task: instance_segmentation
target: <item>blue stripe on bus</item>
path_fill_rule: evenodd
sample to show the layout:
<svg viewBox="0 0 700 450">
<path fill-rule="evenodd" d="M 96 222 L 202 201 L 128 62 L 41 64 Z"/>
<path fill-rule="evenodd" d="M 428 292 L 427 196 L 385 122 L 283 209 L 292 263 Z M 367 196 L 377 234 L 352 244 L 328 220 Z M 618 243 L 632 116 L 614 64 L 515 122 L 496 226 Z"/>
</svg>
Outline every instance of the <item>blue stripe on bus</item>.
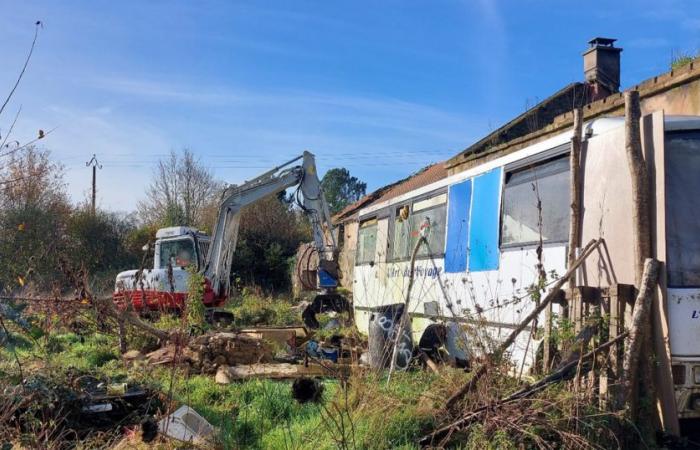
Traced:
<svg viewBox="0 0 700 450">
<path fill-rule="evenodd" d="M 469 221 L 469 211 L 471 200 L 471 180 L 467 180 L 460 183 L 449 186 L 448 213 L 446 245 L 445 257 L 444 255 L 445 272 L 450 273 L 455 273 L 464 272 L 467 267 L 468 237 Z"/>
<path fill-rule="evenodd" d="M 469 271 L 480 271 L 497 270 L 499 265 L 499 249 L 498 245 L 499 227 L 499 202 L 501 182 L 501 170 L 500 168 L 474 178 L 472 209 L 469 239 Z"/>
</svg>

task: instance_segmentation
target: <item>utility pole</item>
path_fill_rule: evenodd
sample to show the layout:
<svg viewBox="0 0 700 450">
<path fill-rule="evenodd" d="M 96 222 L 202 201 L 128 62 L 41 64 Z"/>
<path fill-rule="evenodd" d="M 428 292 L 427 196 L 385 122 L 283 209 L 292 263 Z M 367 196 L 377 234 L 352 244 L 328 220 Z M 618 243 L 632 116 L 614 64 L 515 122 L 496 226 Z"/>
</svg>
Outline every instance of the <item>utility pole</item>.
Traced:
<svg viewBox="0 0 700 450">
<path fill-rule="evenodd" d="M 96 211 L 96 172 L 97 168 L 102 169 L 102 165 L 98 161 L 94 153 L 93 156 L 86 164 L 86 168 L 88 166 L 92 166 L 92 203 L 91 208 L 93 216 Z"/>
</svg>

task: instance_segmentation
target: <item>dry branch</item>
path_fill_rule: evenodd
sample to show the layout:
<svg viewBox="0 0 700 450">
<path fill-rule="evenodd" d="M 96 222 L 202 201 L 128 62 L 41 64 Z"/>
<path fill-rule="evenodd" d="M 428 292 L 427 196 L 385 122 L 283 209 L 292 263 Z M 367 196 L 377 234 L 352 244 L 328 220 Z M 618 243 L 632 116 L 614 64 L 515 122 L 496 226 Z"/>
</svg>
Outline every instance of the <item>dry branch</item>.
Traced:
<svg viewBox="0 0 700 450">
<path fill-rule="evenodd" d="M 615 338 L 599 346 L 577 359 L 566 362 L 561 365 L 553 372 L 536 383 L 526 387 L 496 402 L 475 409 L 459 419 L 423 437 L 419 441 L 421 445 L 429 445 L 438 439 L 443 439 L 454 431 L 464 427 L 478 418 L 479 416 L 488 411 L 492 411 L 499 407 L 533 395 L 543 390 L 553 384 L 572 378 L 576 372 L 574 369 L 582 363 L 591 359 L 600 353 L 607 350 L 628 336 L 629 332 L 626 331 Z"/>
<path fill-rule="evenodd" d="M 411 292 L 414 284 L 415 274 L 415 261 L 421 244 L 427 243 L 426 238 L 421 235 L 415 245 L 411 256 L 409 280 L 407 290 L 404 301 L 404 309 L 399 321 L 399 323 L 395 337 L 392 343 L 393 347 L 388 376 L 387 383 L 391 380 L 391 376 L 395 369 L 396 359 L 398 355 L 398 346 L 406 326 L 408 322 L 410 299 Z"/>
</svg>

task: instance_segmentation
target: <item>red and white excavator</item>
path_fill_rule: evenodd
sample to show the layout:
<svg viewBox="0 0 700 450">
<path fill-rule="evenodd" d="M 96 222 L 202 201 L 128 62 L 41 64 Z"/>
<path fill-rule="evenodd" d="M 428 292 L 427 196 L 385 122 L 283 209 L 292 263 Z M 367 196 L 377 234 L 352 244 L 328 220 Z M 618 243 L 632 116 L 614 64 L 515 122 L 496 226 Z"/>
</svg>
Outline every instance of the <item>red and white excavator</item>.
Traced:
<svg viewBox="0 0 700 450">
<path fill-rule="evenodd" d="M 298 157 L 238 186 L 230 185 L 223 192 L 217 219 L 212 237 L 192 228 L 182 226 L 159 229 L 156 234 L 153 269 L 130 270 L 118 273 L 113 299 L 122 309 L 131 306 L 135 311 L 162 310 L 181 310 L 184 306 L 188 290 L 189 268 L 193 267 L 205 277 L 203 301 L 206 307 L 213 308 L 223 306 L 230 294 L 231 282 L 231 265 L 235 250 L 242 208 L 297 185 L 295 196 L 297 204 L 309 218 L 313 232 L 313 245 L 319 256 L 316 288 L 321 292 L 304 315 L 308 325 L 317 324 L 314 314 L 329 309 L 348 310 L 347 302 L 336 292 L 339 274 L 337 259 L 338 251 L 332 228 L 328 207 L 318 178 L 313 154 L 306 152 Z M 302 164 L 292 165 L 300 160 Z"/>
</svg>

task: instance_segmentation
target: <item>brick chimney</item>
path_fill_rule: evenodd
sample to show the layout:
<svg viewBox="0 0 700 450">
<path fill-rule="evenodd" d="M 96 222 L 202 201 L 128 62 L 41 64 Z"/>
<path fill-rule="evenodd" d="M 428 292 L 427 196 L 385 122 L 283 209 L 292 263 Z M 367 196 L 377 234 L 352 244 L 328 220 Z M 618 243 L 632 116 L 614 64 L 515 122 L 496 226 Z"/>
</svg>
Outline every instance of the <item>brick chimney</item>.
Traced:
<svg viewBox="0 0 700 450">
<path fill-rule="evenodd" d="M 619 91 L 620 81 L 620 53 L 623 49 L 614 46 L 615 39 L 597 37 L 589 41 L 589 47 L 583 54 L 585 79 L 589 84 L 591 88 L 592 100 L 597 100 Z"/>
</svg>

